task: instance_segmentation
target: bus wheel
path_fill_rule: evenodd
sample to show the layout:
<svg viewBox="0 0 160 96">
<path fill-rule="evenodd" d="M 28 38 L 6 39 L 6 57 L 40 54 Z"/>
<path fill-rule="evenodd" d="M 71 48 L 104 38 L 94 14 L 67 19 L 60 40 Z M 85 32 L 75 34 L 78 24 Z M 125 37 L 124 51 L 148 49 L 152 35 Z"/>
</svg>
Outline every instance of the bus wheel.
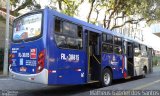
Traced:
<svg viewBox="0 0 160 96">
<path fill-rule="evenodd" d="M 144 65 L 142 77 L 145 78 L 147 73 L 147 67 L 145 66 Z"/>
<path fill-rule="evenodd" d="M 145 66 L 143 70 L 144 70 L 145 74 L 147 74 L 147 67 Z"/>
<path fill-rule="evenodd" d="M 105 69 L 104 70 L 102 76 L 102 86 L 106 87 L 107 86 L 111 85 L 112 81 L 112 72 L 107 68 Z"/>
</svg>

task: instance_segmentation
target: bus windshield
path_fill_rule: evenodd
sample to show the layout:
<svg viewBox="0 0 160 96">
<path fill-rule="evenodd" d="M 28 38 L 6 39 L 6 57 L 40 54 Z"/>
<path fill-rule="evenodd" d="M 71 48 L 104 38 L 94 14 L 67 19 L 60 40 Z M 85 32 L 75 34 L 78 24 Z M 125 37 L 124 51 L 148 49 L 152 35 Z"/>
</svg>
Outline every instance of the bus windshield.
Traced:
<svg viewBox="0 0 160 96">
<path fill-rule="evenodd" d="M 34 14 L 28 15 L 24 17 L 23 15 L 23 17 L 16 20 L 15 21 L 13 25 L 13 33 L 12 37 L 13 41 L 25 40 L 33 38 L 40 36 L 41 32 L 42 17 L 42 13 L 36 13 Z"/>
</svg>

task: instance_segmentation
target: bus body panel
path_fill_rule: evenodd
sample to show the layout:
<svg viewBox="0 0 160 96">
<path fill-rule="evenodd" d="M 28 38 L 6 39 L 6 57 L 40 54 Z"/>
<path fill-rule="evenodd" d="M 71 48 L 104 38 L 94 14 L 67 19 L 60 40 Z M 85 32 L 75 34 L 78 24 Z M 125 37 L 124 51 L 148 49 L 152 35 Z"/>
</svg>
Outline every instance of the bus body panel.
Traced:
<svg viewBox="0 0 160 96">
<path fill-rule="evenodd" d="M 14 58 L 12 58 L 12 71 L 17 72 L 15 73 L 28 74 L 35 74 L 36 72 L 37 65 L 38 59 L 37 60 L 38 56 L 38 55 L 43 49 L 44 51 L 44 49 L 43 45 L 44 46 L 42 38 L 41 38 L 38 40 L 33 42 L 29 42 L 29 44 L 28 44 L 24 42 L 17 44 L 12 45 L 11 43 L 11 47 L 12 46 L 11 50 L 11 54 L 14 55 Z M 32 52 L 30 51 L 35 50 L 36 56 L 35 54 L 35 58 L 34 59 L 31 55 Z M 27 69 L 25 69 L 23 71 L 23 67 Z"/>
<path fill-rule="evenodd" d="M 52 58 L 54 62 L 50 62 L 49 65 L 49 66 L 48 70 L 50 71 L 49 74 L 49 84 L 82 84 L 86 82 L 86 77 L 85 79 L 86 70 L 85 72 L 86 68 L 85 67 L 86 65 L 85 60 L 86 62 L 85 56 L 86 56 L 84 52 L 83 51 L 79 52 L 77 51 L 65 50 L 57 49 L 58 50 L 56 54 L 53 55 L 51 54 L 55 52 L 53 51 L 51 51 L 49 56 L 51 56 L 48 58 Z M 51 47 L 54 49 L 56 49 L 56 48 Z"/>
<path fill-rule="evenodd" d="M 37 74 L 20 74 L 11 70 L 12 69 L 9 69 L 10 73 L 10 76 L 13 78 L 26 81 L 33 82 L 37 83 L 48 84 L 48 70 L 44 68 L 45 69 L 41 70 L 43 71 Z"/>
<path fill-rule="evenodd" d="M 134 56 L 134 76 L 139 76 L 143 74 L 143 63 L 141 63 L 141 56 L 137 57 L 138 56 Z"/>
<path fill-rule="evenodd" d="M 146 68 L 150 68 L 148 66 L 148 58 L 143 56 L 137 56 L 139 57 L 135 56 L 134 59 L 134 65 L 135 69 L 134 67 L 135 72 L 134 70 L 134 76 L 138 76 L 143 75 L 144 66 L 146 66 Z M 147 69 L 147 71 L 148 71 L 148 70 Z"/>
<path fill-rule="evenodd" d="M 58 47 L 55 41 L 54 36 L 54 22 L 55 14 L 51 11 L 49 11 L 49 18 L 50 18 L 48 22 L 49 22 L 49 26 L 50 26 L 48 30 L 48 34 L 47 34 L 49 38 L 47 38 L 47 48 L 49 61 L 48 64 L 48 71 L 49 69 L 48 78 L 48 84 L 84 84 L 86 81 L 86 67 L 84 66 L 87 66 L 86 60 L 86 56 L 85 51 L 82 50 L 84 49 L 78 50 L 68 49 L 58 48 Z"/>
<path fill-rule="evenodd" d="M 43 16 L 42 21 L 43 22 L 41 26 L 42 26 L 41 28 L 42 36 L 34 40 L 29 41 L 21 40 L 21 41 L 16 43 L 12 42 L 11 41 L 10 47 L 11 45 L 10 54 L 13 56 L 14 54 L 14 57 L 10 58 L 10 59 L 12 62 L 10 68 L 9 66 L 10 75 L 13 78 L 19 79 L 27 81 L 39 83 L 48 84 L 48 76 L 47 61 L 45 57 L 47 56 L 46 52 L 46 44 L 47 22 L 47 14 L 48 14 L 47 10 L 42 11 L 44 12 L 41 11 Z M 42 72 L 36 73 L 39 60 L 38 62 L 39 55 L 43 50 L 44 52 L 43 56 L 44 55 L 45 55 L 44 58 L 43 63 L 44 61 L 44 68 L 40 71 Z M 35 50 L 33 55 L 32 51 Z M 25 16 L 27 16 L 26 13 Z M 34 27 L 33 25 L 32 27 Z"/>
<path fill-rule="evenodd" d="M 148 60 L 149 61 L 147 56 L 142 56 L 141 59 L 140 63 L 144 66 L 142 67 L 146 66 L 147 68 L 147 74 L 148 72 L 149 64 Z"/>
<path fill-rule="evenodd" d="M 104 54 L 103 52 L 102 57 L 102 69 L 106 68 L 107 66 L 112 68 L 113 75 L 113 79 L 118 79 L 123 78 L 123 73 L 122 73 L 124 69 L 122 69 L 122 57 L 123 59 L 122 55 L 110 54 Z"/>
</svg>

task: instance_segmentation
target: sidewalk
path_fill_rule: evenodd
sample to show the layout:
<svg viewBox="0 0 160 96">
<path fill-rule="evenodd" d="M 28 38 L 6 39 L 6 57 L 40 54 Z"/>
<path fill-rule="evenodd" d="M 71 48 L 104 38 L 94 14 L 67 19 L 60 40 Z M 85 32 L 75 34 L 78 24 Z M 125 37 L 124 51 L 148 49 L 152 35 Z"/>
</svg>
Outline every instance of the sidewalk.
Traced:
<svg viewBox="0 0 160 96">
<path fill-rule="evenodd" d="M 0 71 L 0 78 L 5 78 L 9 77 L 9 75 L 7 76 L 3 75 L 3 71 Z"/>
</svg>

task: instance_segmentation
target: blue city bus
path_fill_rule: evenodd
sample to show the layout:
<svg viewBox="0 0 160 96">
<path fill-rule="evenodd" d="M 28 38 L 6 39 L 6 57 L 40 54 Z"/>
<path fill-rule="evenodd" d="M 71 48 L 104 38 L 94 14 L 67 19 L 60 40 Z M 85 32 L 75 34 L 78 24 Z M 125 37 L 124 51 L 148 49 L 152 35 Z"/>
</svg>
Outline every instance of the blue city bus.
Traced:
<svg viewBox="0 0 160 96">
<path fill-rule="evenodd" d="M 66 85 L 85 84 L 89 83 L 98 82 L 103 86 L 107 86 L 111 84 L 112 80 L 131 77 L 141 75 L 145 75 L 145 71 L 144 69 L 142 64 L 137 71 L 142 70 L 139 74 L 135 73 L 134 60 L 134 53 L 140 54 L 140 49 L 138 49 L 141 44 L 139 42 L 126 38 L 119 34 L 103 28 L 98 26 L 93 25 L 55 11 L 48 8 L 44 9 L 30 12 L 23 15 L 15 19 L 13 23 L 13 29 L 10 47 L 10 65 L 9 69 L 11 78 L 14 78 L 27 81 L 52 85 Z M 133 47 L 137 44 L 139 44 L 138 47 Z"/>
</svg>

